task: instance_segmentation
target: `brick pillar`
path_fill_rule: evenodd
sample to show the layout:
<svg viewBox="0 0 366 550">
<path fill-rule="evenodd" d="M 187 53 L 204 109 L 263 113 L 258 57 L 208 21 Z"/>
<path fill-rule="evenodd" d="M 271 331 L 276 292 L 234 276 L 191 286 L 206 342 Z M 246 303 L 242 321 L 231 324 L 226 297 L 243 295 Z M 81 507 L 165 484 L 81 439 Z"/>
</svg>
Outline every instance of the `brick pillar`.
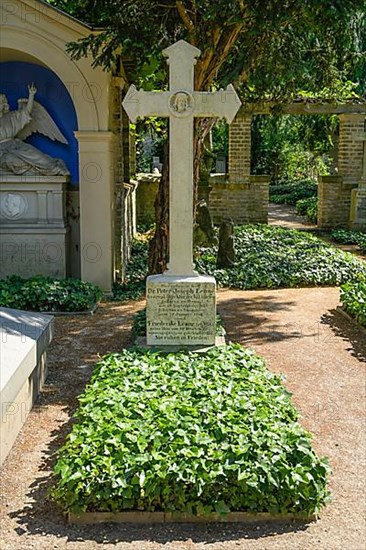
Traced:
<svg viewBox="0 0 366 550">
<path fill-rule="evenodd" d="M 229 128 L 229 179 L 230 183 L 241 183 L 249 178 L 251 166 L 251 118 L 250 114 L 245 116 L 237 116 L 231 124 Z"/>
<path fill-rule="evenodd" d="M 360 135 L 364 132 L 365 116 L 364 114 L 343 114 L 339 116 L 340 122 L 338 161 L 338 174 L 349 181 L 357 181 L 361 178 L 362 172 L 363 150 L 363 142 L 359 139 Z"/>
</svg>

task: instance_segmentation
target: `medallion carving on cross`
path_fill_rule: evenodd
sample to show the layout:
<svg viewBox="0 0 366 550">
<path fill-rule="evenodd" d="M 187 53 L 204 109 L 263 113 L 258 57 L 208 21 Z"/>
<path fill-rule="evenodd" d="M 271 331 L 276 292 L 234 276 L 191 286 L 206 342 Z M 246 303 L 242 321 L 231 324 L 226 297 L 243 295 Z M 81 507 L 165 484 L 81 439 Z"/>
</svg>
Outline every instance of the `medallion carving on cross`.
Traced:
<svg viewBox="0 0 366 550">
<path fill-rule="evenodd" d="M 153 116 L 169 117 L 170 136 L 169 162 L 170 160 L 169 198 L 169 261 L 166 275 L 179 276 L 195 276 L 193 257 L 193 139 L 194 117 L 210 117 L 225 118 L 229 124 L 234 118 L 241 104 L 239 99 L 232 85 L 217 92 L 202 92 L 194 91 L 194 65 L 201 52 L 195 47 L 181 39 L 163 51 L 169 65 L 169 90 L 164 92 L 147 92 L 143 90 L 138 90 L 131 84 L 122 104 L 132 123 L 138 118 Z"/>
</svg>

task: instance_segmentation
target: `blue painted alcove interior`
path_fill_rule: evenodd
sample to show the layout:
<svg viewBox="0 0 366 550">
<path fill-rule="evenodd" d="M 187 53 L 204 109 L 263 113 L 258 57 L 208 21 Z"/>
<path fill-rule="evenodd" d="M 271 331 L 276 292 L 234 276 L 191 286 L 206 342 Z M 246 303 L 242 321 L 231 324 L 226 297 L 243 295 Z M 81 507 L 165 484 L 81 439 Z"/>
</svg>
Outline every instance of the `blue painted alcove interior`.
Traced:
<svg viewBox="0 0 366 550">
<path fill-rule="evenodd" d="M 18 109 L 17 99 L 29 97 L 27 85 L 34 82 L 37 89 L 36 100 L 44 106 L 68 141 L 67 145 L 51 140 L 41 134 L 33 134 L 26 141 L 53 157 L 60 158 L 64 160 L 71 174 L 71 180 L 73 184 L 77 184 L 79 180 L 78 171 L 78 144 L 73 132 L 78 129 L 76 113 L 72 99 L 66 87 L 57 75 L 46 67 L 31 63 L 16 61 L 0 62 L 0 92 L 6 94 L 11 110 Z"/>
</svg>

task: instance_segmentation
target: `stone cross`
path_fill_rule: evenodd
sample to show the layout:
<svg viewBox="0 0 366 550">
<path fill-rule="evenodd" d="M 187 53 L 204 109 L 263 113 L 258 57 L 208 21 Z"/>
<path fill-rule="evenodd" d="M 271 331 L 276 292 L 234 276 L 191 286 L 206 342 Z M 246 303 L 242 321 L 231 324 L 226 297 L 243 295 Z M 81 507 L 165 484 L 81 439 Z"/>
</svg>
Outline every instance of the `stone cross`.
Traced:
<svg viewBox="0 0 366 550">
<path fill-rule="evenodd" d="M 130 87 L 122 104 L 132 122 L 139 117 L 155 116 L 170 117 L 170 152 L 169 161 L 170 165 L 169 244 L 169 261 L 166 275 L 192 276 L 196 275 L 192 258 L 193 248 L 193 127 L 194 117 L 225 117 L 229 124 L 236 115 L 241 103 L 232 85 L 215 93 L 194 91 L 194 66 L 200 50 L 181 39 L 163 51 L 169 65 L 169 92 L 148 92 L 136 89 L 134 85 Z"/>
</svg>

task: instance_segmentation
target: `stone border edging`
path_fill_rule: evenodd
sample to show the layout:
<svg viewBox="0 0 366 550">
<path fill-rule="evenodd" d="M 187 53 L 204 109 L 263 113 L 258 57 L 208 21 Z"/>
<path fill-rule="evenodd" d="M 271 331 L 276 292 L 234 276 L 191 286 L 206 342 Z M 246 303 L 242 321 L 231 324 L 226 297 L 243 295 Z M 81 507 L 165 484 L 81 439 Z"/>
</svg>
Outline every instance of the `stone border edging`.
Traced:
<svg viewBox="0 0 366 550">
<path fill-rule="evenodd" d="M 366 328 L 359 324 L 356 319 L 346 312 L 341 306 L 337 306 L 336 311 L 341 314 L 344 318 L 351 322 L 354 326 L 366 335 Z"/>
<path fill-rule="evenodd" d="M 90 525 L 106 523 L 114 523 L 151 524 L 174 523 L 241 523 L 246 524 L 272 522 L 304 521 L 306 522 L 315 521 L 318 517 L 314 515 L 304 517 L 295 513 L 281 514 L 273 514 L 266 512 L 259 513 L 241 512 L 229 512 L 228 514 L 222 515 L 215 513 L 199 516 L 182 512 L 153 512 L 131 511 L 129 512 L 85 512 L 80 515 L 68 512 L 68 523 L 78 525 Z"/>
</svg>

